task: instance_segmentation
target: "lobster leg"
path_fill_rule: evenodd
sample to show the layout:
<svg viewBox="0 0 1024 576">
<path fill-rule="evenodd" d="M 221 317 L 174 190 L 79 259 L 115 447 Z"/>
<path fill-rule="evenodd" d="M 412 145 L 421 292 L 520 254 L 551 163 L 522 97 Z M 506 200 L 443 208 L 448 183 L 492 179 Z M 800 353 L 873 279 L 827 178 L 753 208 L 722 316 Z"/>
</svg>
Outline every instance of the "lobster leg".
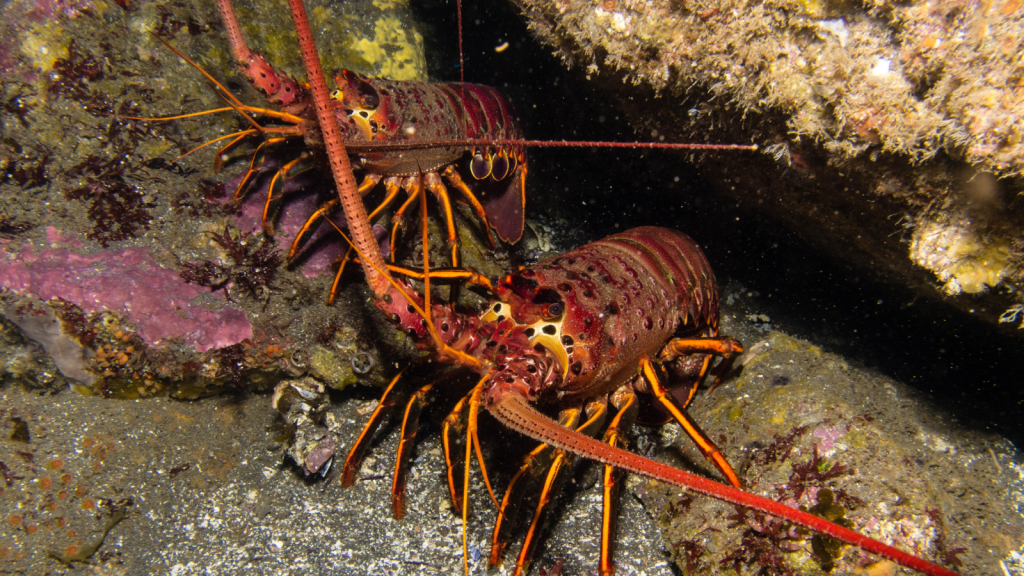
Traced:
<svg viewBox="0 0 1024 576">
<path fill-rule="evenodd" d="M 447 189 L 441 181 L 439 176 L 433 172 L 428 172 L 424 177 L 424 183 L 427 189 L 434 193 L 442 204 L 447 226 L 448 242 L 451 252 L 451 267 L 458 267 L 459 244 L 454 222 L 452 210 Z"/>
<path fill-rule="evenodd" d="M 392 504 L 394 517 L 400 520 L 404 515 L 404 494 L 413 444 L 415 440 L 420 414 L 429 401 L 428 395 L 435 385 L 436 381 L 423 386 L 413 393 L 406 404 L 401 430 L 401 439 L 398 447 L 392 489 Z"/>
<path fill-rule="evenodd" d="M 409 192 L 409 197 L 400 207 L 393 217 L 391 237 L 390 241 L 392 247 L 396 246 L 397 233 L 400 227 L 404 225 L 405 216 L 405 212 L 413 202 L 420 199 L 421 190 L 403 182 L 402 187 Z M 392 248 L 391 255 L 391 262 L 394 263 L 396 255 L 396 251 Z"/>
<path fill-rule="evenodd" d="M 576 455 L 562 450 L 555 450 L 554 459 L 549 467 L 541 490 L 532 521 L 525 538 L 517 560 L 514 576 L 520 576 L 528 569 L 536 548 L 540 541 L 540 532 L 543 528 L 545 516 L 549 509 L 549 505 L 560 491 L 571 472 Z M 595 401 L 588 404 L 586 411 L 588 419 L 575 430 L 588 436 L 595 436 L 607 417 L 607 401 Z"/>
<path fill-rule="evenodd" d="M 494 566 L 499 563 L 507 545 L 521 506 L 528 498 L 530 490 L 535 482 L 540 480 L 544 472 L 551 467 L 558 451 L 547 443 L 543 443 L 534 448 L 524 459 L 523 464 L 510 481 L 500 505 L 492 536 L 492 546 L 489 565 Z M 568 428 L 576 427 L 581 411 L 577 408 L 568 408 L 559 412 L 558 420 L 559 424 Z"/>
<path fill-rule="evenodd" d="M 615 537 L 620 483 L 623 472 L 606 464 L 603 468 L 603 490 L 602 527 L 600 561 L 600 576 L 611 576 L 615 573 L 612 560 Z M 637 418 L 639 402 L 636 395 L 630 388 L 624 388 L 612 395 L 612 403 L 618 410 L 605 432 L 602 440 L 610 446 L 617 447 L 624 443 L 620 437 L 625 431 L 632 427 Z"/>
<path fill-rule="evenodd" d="M 342 475 L 342 485 L 348 487 L 354 484 L 356 474 L 371 440 L 375 432 L 382 422 L 391 412 L 399 402 L 399 394 L 394 390 L 405 370 L 403 368 L 390 382 L 373 413 L 350 450 L 345 462 Z"/>
<path fill-rule="evenodd" d="M 327 304 L 331 306 L 336 298 L 339 285 L 346 266 L 346 263 L 352 259 L 352 255 L 354 251 L 354 247 L 348 246 L 350 247 L 346 250 L 346 254 L 339 259 L 339 266 L 330 290 Z"/>
<path fill-rule="evenodd" d="M 468 413 L 466 409 L 469 400 L 468 395 L 459 400 L 446 418 L 442 426 L 442 441 L 447 473 L 447 479 L 451 501 L 456 510 L 462 510 L 462 492 L 456 489 L 462 482 L 462 476 L 464 465 L 463 459 L 465 435 L 468 425 Z"/>
<path fill-rule="evenodd" d="M 283 195 L 284 180 L 291 178 L 309 170 L 313 167 L 309 162 L 311 159 L 311 155 L 306 153 L 287 163 L 279 170 L 274 175 L 269 186 L 262 216 L 262 225 L 265 233 L 269 235 L 273 235 L 273 226 L 269 221 L 271 206 L 277 190 L 277 196 Z"/>
<path fill-rule="evenodd" d="M 723 362 L 712 371 L 716 376 L 714 387 L 718 384 L 722 375 L 727 373 L 733 362 L 735 357 L 744 352 L 744 348 L 737 340 L 729 338 L 708 337 L 710 338 L 674 338 L 667 343 L 659 354 L 659 361 L 670 361 L 683 356 L 697 354 L 717 355 L 724 358 Z M 705 375 L 710 361 L 710 355 L 705 361 L 699 376 L 695 379 L 683 408 L 689 405 Z"/>
<path fill-rule="evenodd" d="M 702 431 L 669 391 L 662 384 L 657 374 L 657 370 L 649 358 L 643 357 L 641 361 L 641 372 L 652 393 L 661 405 L 665 408 L 687 433 L 707 460 L 712 461 L 734 487 L 740 488 L 742 483 L 719 449 L 709 437 Z M 705 370 L 707 365 L 705 360 Z"/>
<path fill-rule="evenodd" d="M 495 243 L 486 214 L 483 207 L 471 190 L 465 183 L 453 165 L 448 165 L 442 172 L 442 176 L 456 189 L 460 192 L 472 208 L 474 212 L 483 223 L 483 227 L 486 234 L 489 246 L 494 247 Z"/>
</svg>

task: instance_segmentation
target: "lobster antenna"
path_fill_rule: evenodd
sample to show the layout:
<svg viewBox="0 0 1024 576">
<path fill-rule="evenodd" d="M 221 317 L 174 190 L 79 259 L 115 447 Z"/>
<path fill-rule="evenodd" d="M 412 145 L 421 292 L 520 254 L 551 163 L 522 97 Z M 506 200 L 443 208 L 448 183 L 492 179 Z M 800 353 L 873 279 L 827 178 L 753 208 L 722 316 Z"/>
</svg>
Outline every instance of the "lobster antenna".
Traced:
<svg viewBox="0 0 1024 576">
<path fill-rule="evenodd" d="M 518 146 L 540 148 L 584 148 L 654 149 L 717 151 L 756 151 L 761 148 L 756 144 L 716 144 L 694 143 L 635 142 L 579 141 L 564 141 L 497 139 L 446 139 L 414 142 L 374 143 L 349 143 L 345 145 L 349 150 L 360 151 L 387 150 L 410 150 L 440 147 L 501 146 Z"/>
<path fill-rule="evenodd" d="M 908 553 L 814 515 L 718 482 L 713 481 L 607 444 L 564 427 L 541 413 L 528 402 L 525 397 L 514 393 L 505 393 L 487 400 L 487 409 L 503 424 L 531 438 L 601 463 L 670 483 L 676 486 L 744 507 L 756 509 L 889 559 L 903 566 L 931 576 L 959 576 L 956 572 L 919 558 Z"/>
<path fill-rule="evenodd" d="M 159 36 L 154 34 L 155 37 L 170 50 L 201 73 L 226 95 L 237 107 L 244 107 L 244 104 L 233 95 L 228 89 L 209 73 L 196 63 L 174 47 L 166 40 Z"/>
</svg>

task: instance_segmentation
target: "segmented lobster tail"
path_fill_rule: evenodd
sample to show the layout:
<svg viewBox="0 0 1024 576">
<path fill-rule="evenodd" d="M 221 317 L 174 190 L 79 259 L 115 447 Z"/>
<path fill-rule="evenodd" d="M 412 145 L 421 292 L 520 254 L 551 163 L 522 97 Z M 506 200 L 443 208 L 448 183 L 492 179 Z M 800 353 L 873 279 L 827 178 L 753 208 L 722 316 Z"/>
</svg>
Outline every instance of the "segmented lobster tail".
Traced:
<svg viewBox="0 0 1024 576">
<path fill-rule="evenodd" d="M 599 246 L 628 253 L 641 267 L 635 271 L 640 282 L 644 275 L 650 275 L 665 291 L 672 290 L 672 295 L 677 303 L 686 304 L 688 316 L 717 330 L 719 312 L 718 303 L 717 284 L 709 263 L 703 252 L 691 238 L 679 231 L 656 227 L 640 227 L 594 242 L 591 246 Z"/>
</svg>

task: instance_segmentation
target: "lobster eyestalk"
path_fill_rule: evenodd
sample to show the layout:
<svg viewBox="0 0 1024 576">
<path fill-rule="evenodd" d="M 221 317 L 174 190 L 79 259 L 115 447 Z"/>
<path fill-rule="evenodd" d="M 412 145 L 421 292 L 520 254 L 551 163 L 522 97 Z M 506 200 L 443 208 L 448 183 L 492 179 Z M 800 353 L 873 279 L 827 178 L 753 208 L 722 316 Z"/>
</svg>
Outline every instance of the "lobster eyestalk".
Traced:
<svg viewBox="0 0 1024 576">
<path fill-rule="evenodd" d="M 533 439 L 601 463 L 659 480 L 733 504 L 761 511 L 891 560 L 907 568 L 933 576 L 957 576 L 956 572 L 926 561 L 910 554 L 812 514 L 785 505 L 684 471 L 607 444 L 564 427 L 535 409 L 523 395 L 514 391 L 499 389 L 485 396 L 485 405 L 489 412 L 505 425 Z"/>
</svg>

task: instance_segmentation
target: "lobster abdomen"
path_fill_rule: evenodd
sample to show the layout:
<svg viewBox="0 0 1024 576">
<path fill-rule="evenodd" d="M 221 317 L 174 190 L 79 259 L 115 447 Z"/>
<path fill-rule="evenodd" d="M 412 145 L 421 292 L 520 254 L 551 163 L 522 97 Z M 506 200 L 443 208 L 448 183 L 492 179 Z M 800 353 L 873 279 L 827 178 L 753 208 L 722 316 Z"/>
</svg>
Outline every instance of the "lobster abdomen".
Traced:
<svg viewBox="0 0 1024 576">
<path fill-rule="evenodd" d="M 504 278 L 499 286 L 499 297 L 510 305 L 510 312 L 516 323 L 533 326 L 536 334 L 527 334 L 559 356 L 564 352 L 566 374 L 556 389 L 561 396 L 592 396 L 611 390 L 635 374 L 640 356 L 655 356 L 673 335 L 711 336 L 717 333 L 718 299 L 714 276 L 703 253 L 693 240 L 680 232 L 664 228 L 642 227 L 621 233 L 547 260 Z M 559 318 L 551 313 L 551 304 L 565 306 Z"/>
</svg>

